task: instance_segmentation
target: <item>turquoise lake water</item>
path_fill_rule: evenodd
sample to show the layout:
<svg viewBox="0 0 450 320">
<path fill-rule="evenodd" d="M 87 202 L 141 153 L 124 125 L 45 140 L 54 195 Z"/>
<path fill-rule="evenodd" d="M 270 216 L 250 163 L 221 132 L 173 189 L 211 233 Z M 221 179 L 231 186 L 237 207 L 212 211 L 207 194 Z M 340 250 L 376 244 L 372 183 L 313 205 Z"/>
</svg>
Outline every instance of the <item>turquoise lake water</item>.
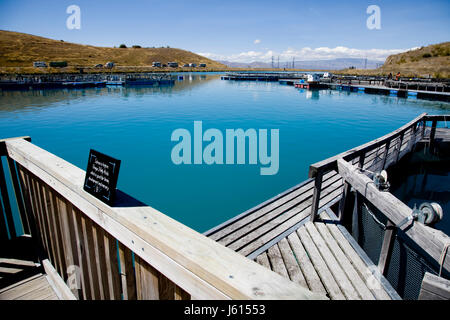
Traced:
<svg viewBox="0 0 450 320">
<path fill-rule="evenodd" d="M 431 114 L 450 113 L 450 103 L 327 90 L 311 92 L 276 83 L 223 81 L 218 74 L 192 74 L 177 82 L 173 87 L 149 88 L 107 88 L 74 90 L 10 91 L 0 92 L 0 138 L 29 135 L 35 144 L 63 158 L 81 168 L 86 169 L 88 154 L 91 148 L 122 160 L 118 184 L 118 188 L 201 233 L 306 179 L 309 165 L 383 135 L 399 127 L 424 112 Z M 178 128 L 186 128 L 192 133 L 194 121 L 203 121 L 203 129 L 216 128 L 225 133 L 225 129 L 279 129 L 279 172 L 274 176 L 260 176 L 260 165 L 174 165 L 171 159 L 171 151 L 176 143 L 171 141 L 171 133 Z"/>
</svg>

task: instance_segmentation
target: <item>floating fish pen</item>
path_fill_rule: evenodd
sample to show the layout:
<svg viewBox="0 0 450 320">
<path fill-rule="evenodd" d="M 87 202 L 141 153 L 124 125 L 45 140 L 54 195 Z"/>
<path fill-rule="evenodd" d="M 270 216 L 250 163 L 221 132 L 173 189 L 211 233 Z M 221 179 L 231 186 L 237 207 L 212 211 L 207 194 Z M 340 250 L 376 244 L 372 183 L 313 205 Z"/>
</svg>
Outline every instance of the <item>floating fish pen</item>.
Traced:
<svg viewBox="0 0 450 320">
<path fill-rule="evenodd" d="M 448 299 L 450 262 L 448 250 L 449 239 L 446 234 L 423 223 L 423 215 L 430 211 L 411 209 L 386 190 L 386 175 L 382 170 L 390 168 L 421 145 L 436 153 L 448 150 L 449 130 L 444 125 L 449 116 L 422 115 L 385 136 L 310 166 L 309 179 L 222 224 L 203 234 L 197 232 L 118 190 L 116 202 L 111 207 L 83 190 L 85 171 L 31 143 L 30 136 L 0 140 L 0 184 L 1 197 L 0 242 L 0 262 L 16 271 L 0 279 L 0 299 L 201 299 L 381 299 Z M 367 244 L 372 236 L 366 230 L 371 226 L 355 227 L 353 221 L 366 220 L 375 221 L 375 216 L 384 227 L 379 232 L 377 250 L 371 251 Z M 407 273 L 398 272 L 403 264 L 404 246 L 408 246 Z M 12 203 L 17 204 L 17 215 L 13 214 Z M 405 289 L 404 283 L 413 284 Z"/>
<path fill-rule="evenodd" d="M 305 73 L 276 73 L 268 72 L 270 73 L 258 72 L 249 73 L 239 72 L 234 72 L 232 73 L 228 73 L 221 77 L 222 80 L 248 81 L 258 81 L 277 82 L 281 79 L 289 80 L 294 79 L 305 79 Z"/>
<path fill-rule="evenodd" d="M 68 89 L 81 88 L 104 87 L 107 85 L 112 85 L 116 86 L 121 85 L 173 85 L 175 82 L 175 76 L 168 74 L 130 74 L 118 75 L 108 74 L 57 75 L 29 76 L 18 76 L 14 78 L 11 77 L 0 80 L 0 89 L 5 90 L 31 90 L 54 89 Z"/>
</svg>

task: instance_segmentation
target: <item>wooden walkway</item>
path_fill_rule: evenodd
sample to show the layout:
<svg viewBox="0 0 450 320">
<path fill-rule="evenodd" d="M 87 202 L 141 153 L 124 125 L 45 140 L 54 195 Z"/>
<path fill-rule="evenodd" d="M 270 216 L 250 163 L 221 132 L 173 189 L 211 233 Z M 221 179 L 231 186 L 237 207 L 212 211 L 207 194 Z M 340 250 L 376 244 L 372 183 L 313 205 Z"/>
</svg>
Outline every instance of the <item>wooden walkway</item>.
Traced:
<svg viewBox="0 0 450 320">
<path fill-rule="evenodd" d="M 58 296 L 54 289 L 50 283 L 48 278 L 49 277 L 45 275 L 40 273 L 21 281 L 3 289 L 0 289 L 0 300 L 59 300 Z"/>
<path fill-rule="evenodd" d="M 245 213 L 226 226 L 220 226 L 206 233 L 209 237 L 242 254 L 284 277 L 309 289 L 314 292 L 325 294 L 331 299 L 341 300 L 345 299 L 352 300 L 399 299 L 398 295 L 359 246 L 351 237 L 345 229 L 337 223 L 334 213 L 330 210 L 329 206 L 337 202 L 340 198 L 343 180 L 329 173 L 325 190 L 330 191 L 320 201 L 320 216 L 322 220 L 312 223 L 309 218 L 313 184 L 309 180 L 283 194 L 272 199 L 253 211 Z"/>
</svg>

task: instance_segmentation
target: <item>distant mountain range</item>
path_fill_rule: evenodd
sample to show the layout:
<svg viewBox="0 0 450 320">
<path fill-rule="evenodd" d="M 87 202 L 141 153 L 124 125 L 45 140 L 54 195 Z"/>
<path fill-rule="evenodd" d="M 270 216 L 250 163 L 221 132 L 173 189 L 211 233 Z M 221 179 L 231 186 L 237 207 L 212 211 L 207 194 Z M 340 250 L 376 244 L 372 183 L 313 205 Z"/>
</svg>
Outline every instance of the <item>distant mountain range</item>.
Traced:
<svg viewBox="0 0 450 320">
<path fill-rule="evenodd" d="M 294 61 L 294 67 L 297 69 L 305 69 L 328 70 L 337 70 L 344 69 L 352 67 L 359 69 L 374 69 L 379 67 L 383 65 L 383 61 L 369 60 L 357 58 L 336 58 L 338 59 L 324 60 Z M 272 63 L 261 62 L 257 61 L 249 63 L 244 63 L 224 61 L 216 61 L 229 67 L 236 68 L 272 68 Z M 279 68 L 292 68 L 292 61 L 286 62 L 279 62 Z M 274 63 L 274 68 L 278 67 L 277 60 Z"/>
</svg>

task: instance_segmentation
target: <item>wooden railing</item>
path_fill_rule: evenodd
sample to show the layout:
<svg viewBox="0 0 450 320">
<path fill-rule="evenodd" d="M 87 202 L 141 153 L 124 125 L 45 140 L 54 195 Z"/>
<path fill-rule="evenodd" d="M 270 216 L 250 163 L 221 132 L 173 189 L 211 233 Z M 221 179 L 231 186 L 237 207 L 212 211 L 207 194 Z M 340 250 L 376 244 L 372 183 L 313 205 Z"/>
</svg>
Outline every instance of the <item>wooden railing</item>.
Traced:
<svg viewBox="0 0 450 320">
<path fill-rule="evenodd" d="M 52 264 L 79 299 L 327 299 L 322 295 L 318 295 L 288 280 L 189 228 L 118 190 L 116 206 L 110 207 L 81 189 L 86 172 L 29 142 L 29 138 L 0 140 L 0 156 L 6 156 L 22 222 L 26 233 L 30 233 L 40 245 L 42 255 L 48 257 Z M 8 217 L 12 217 L 6 188 L 5 177 L 0 176 L 0 183 L 3 201 Z M 15 223 L 8 220 L 5 224 L 12 230 Z"/>
<path fill-rule="evenodd" d="M 406 205 L 390 193 L 378 190 L 373 181 L 362 172 L 357 167 L 342 159 L 338 159 L 338 172 L 350 186 L 354 188 L 359 194 L 375 206 L 388 220 L 387 226 L 391 228 L 386 230 L 381 249 L 378 265 L 381 272 L 385 273 L 388 268 L 389 258 L 392 252 L 394 234 L 399 229 L 402 231 L 431 257 L 437 265 L 442 265 L 442 269 L 449 273 L 450 269 L 450 253 L 446 248 L 450 240 L 450 238 L 442 232 L 432 228 L 412 219 L 409 221 L 404 219 L 412 217 L 413 210 Z"/>
<path fill-rule="evenodd" d="M 396 231 L 396 226 L 406 217 L 412 215 L 412 210 L 395 197 L 389 193 L 378 191 L 371 180 L 365 175 L 366 171 L 360 171 L 361 168 L 374 172 L 383 170 L 398 162 L 401 158 L 412 150 L 419 140 L 427 141 L 429 148 L 433 149 L 435 142 L 435 134 L 438 123 L 450 120 L 449 115 L 428 115 L 424 113 L 398 129 L 382 137 L 355 148 L 314 164 L 310 166 L 309 176 L 314 179 L 313 204 L 311 210 L 311 220 L 317 219 L 318 201 L 323 195 L 324 190 L 322 186 L 331 172 L 337 171 L 338 175 L 342 177 L 342 191 L 338 209 L 338 217 L 342 221 L 348 195 L 352 186 L 362 196 L 377 207 L 388 219 L 387 228 L 381 249 L 378 265 L 381 272 L 385 273 L 388 267 L 390 254 L 392 253 L 392 240 Z M 425 250 L 438 265 L 443 258 L 443 269 L 449 272 L 450 260 L 447 256 L 440 257 L 449 238 L 441 232 L 416 222 L 412 224 L 407 224 L 401 228 L 417 245 Z M 408 225 L 410 229 L 405 229 Z"/>
<path fill-rule="evenodd" d="M 425 129 L 428 122 L 432 122 L 430 133 L 430 146 L 434 141 L 434 134 L 438 121 L 445 121 L 445 116 L 430 116 L 424 113 L 413 120 L 396 130 L 382 137 L 337 155 L 311 165 L 309 171 L 309 178 L 314 178 L 314 185 L 313 204 L 311 210 L 311 218 L 314 222 L 317 216 L 319 200 L 321 197 L 323 178 L 326 174 L 332 171 L 337 171 L 337 160 L 342 159 L 361 168 L 373 171 L 379 171 L 388 167 L 397 162 L 406 154 L 411 151 L 416 143 L 425 137 Z M 349 190 L 349 185 L 343 182 L 343 192 L 344 196 Z M 345 197 L 343 197 L 340 206 L 341 210 L 345 204 Z M 342 213 L 340 209 L 339 216 Z"/>
</svg>

